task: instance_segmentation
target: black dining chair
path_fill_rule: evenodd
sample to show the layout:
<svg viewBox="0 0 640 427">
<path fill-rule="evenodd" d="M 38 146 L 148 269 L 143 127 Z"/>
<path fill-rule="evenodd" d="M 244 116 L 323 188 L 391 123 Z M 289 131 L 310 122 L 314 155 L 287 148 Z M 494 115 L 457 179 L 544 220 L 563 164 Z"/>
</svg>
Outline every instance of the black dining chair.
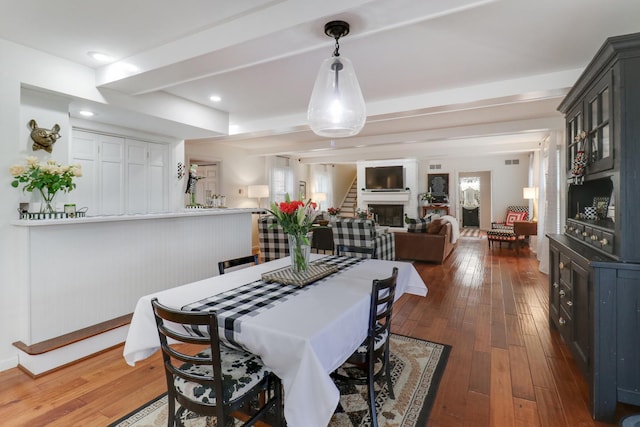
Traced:
<svg viewBox="0 0 640 427">
<path fill-rule="evenodd" d="M 168 391 L 168 426 L 182 425 L 181 420 L 186 411 L 202 416 L 216 416 L 218 426 L 226 426 L 235 421 L 231 414 L 238 411 L 250 417 L 242 426 L 252 426 L 257 420 L 264 420 L 271 410 L 274 420 L 269 421 L 279 426 L 283 424 L 281 383 L 278 377 L 265 368 L 259 356 L 243 351 L 232 349 L 220 344 L 217 318 L 215 312 L 189 312 L 174 309 L 161 305 L 155 297 L 151 302 L 153 309 L 160 340 Z M 192 325 L 199 325 L 207 329 L 208 336 L 199 336 L 185 331 L 192 330 Z M 180 407 L 175 411 L 176 401 Z"/>
<path fill-rule="evenodd" d="M 258 265 L 258 257 L 257 253 L 252 255 L 246 256 L 227 260 L 218 262 L 219 275 L 225 274 L 225 270 L 249 264 Z"/>
<path fill-rule="evenodd" d="M 391 277 L 373 280 L 370 305 L 367 337 L 355 352 L 351 355 L 340 369 L 332 374 L 333 379 L 358 384 L 366 384 L 368 388 L 368 396 L 371 419 L 371 426 L 378 427 L 375 403 L 375 382 L 380 376 L 385 375 L 389 398 L 395 399 L 390 373 L 389 352 L 389 340 L 391 333 L 391 318 L 398 272 L 398 268 L 394 266 Z M 382 363 L 376 373 L 375 368 L 376 360 Z"/>
<path fill-rule="evenodd" d="M 375 258 L 375 247 L 371 246 L 371 247 L 358 246 L 339 244 L 336 249 L 337 256 L 346 256 L 364 258 Z"/>
</svg>

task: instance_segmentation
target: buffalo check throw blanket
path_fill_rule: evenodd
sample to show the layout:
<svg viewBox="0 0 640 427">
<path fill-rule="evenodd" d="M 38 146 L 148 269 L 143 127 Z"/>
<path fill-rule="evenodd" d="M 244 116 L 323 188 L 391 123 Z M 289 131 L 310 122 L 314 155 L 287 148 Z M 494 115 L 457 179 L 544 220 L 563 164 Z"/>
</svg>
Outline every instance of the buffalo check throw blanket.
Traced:
<svg viewBox="0 0 640 427">
<path fill-rule="evenodd" d="M 334 275 L 351 268 L 364 260 L 360 258 L 329 256 L 317 261 L 330 265 L 335 265 L 339 270 L 335 273 L 302 287 L 277 283 L 269 283 L 262 280 L 258 280 L 220 294 L 214 295 L 184 306 L 181 310 L 190 311 L 215 311 L 217 315 L 220 338 L 228 345 L 238 349 L 246 350 L 236 341 L 235 334 L 240 332 L 241 320 L 246 317 L 253 317 L 270 308 L 282 302 L 286 301 L 288 297 L 293 296 L 306 291 L 312 287 L 318 285 Z M 188 333 L 200 336 L 209 336 L 206 327 L 193 325 L 189 327 Z"/>
</svg>

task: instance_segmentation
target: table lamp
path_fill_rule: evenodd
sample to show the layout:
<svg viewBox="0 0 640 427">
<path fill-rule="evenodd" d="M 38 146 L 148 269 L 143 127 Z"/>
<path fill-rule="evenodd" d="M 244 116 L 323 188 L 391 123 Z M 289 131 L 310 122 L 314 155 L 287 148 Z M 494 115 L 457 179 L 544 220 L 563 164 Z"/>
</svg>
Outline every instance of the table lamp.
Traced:
<svg viewBox="0 0 640 427">
<path fill-rule="evenodd" d="M 269 197 L 269 185 L 248 185 L 248 198 L 258 198 L 258 207 L 261 208 L 261 198 L 265 198 Z"/>
</svg>

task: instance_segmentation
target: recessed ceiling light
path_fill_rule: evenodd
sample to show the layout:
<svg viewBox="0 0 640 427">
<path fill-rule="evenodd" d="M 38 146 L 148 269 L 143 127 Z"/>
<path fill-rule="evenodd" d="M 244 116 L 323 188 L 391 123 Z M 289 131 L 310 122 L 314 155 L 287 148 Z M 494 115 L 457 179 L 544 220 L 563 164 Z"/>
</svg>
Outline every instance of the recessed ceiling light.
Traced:
<svg viewBox="0 0 640 427">
<path fill-rule="evenodd" d="M 92 51 L 87 54 L 92 58 L 98 61 L 103 62 L 110 62 L 114 60 L 114 58 L 109 55 L 100 52 Z"/>
<path fill-rule="evenodd" d="M 87 110 L 81 110 L 80 109 L 79 114 L 86 117 L 91 117 L 95 115 L 95 113 L 91 111 Z"/>
<path fill-rule="evenodd" d="M 213 95 L 208 98 L 213 102 L 220 102 L 222 98 L 218 95 Z"/>
</svg>

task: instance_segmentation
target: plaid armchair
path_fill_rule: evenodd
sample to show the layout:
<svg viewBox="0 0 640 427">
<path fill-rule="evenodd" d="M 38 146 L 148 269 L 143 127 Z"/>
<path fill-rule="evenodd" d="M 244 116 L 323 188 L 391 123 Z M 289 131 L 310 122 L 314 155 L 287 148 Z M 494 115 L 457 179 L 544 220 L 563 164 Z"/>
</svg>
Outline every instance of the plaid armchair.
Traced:
<svg viewBox="0 0 640 427">
<path fill-rule="evenodd" d="M 374 247 L 374 258 L 389 260 L 395 260 L 395 239 L 393 233 L 379 233 L 376 231 L 375 222 L 369 219 L 347 218 L 333 218 L 330 223 L 333 233 L 335 248 L 340 245 L 366 247 Z"/>
<path fill-rule="evenodd" d="M 271 216 L 263 216 L 258 219 L 258 223 L 259 245 L 262 262 L 265 262 L 285 257 L 289 255 L 288 237 L 284 232 L 281 226 L 277 225 L 271 229 L 272 225 L 277 224 L 275 217 Z"/>
</svg>

